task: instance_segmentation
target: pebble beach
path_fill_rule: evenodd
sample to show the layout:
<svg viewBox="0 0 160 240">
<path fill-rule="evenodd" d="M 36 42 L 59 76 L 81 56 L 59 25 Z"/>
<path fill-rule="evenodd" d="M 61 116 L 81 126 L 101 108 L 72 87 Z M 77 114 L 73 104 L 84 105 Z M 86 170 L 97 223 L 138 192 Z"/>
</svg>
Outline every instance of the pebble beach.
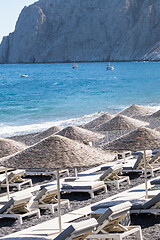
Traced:
<svg viewBox="0 0 160 240">
<path fill-rule="evenodd" d="M 36 161 L 35 153 L 41 155 L 41 150 L 43 150 L 43 156 L 50 156 L 54 148 L 51 148 L 52 144 L 57 147 L 56 148 L 61 145 L 54 145 L 57 140 L 59 144 L 63 141 L 63 147 L 67 145 L 66 154 L 71 154 L 79 161 L 80 152 L 78 156 L 70 150 L 70 143 L 72 147 L 79 151 L 77 147 L 80 146 L 81 152 L 85 162 L 92 156 L 99 158 L 104 162 L 104 160 L 113 161 L 115 154 L 107 151 L 104 155 L 103 144 L 106 143 L 107 139 L 105 131 L 97 131 L 95 128 L 95 122 L 91 122 L 88 127 L 84 126 L 66 128 L 67 130 L 60 128 L 55 128 L 53 127 L 43 132 L 39 132 L 32 134 L 14 136 L 2 140 L 3 144 L 5 141 L 5 148 L 8 149 L 8 154 L 3 153 L 3 159 L 8 159 L 9 162 L 11 158 L 18 160 L 20 155 L 20 159 L 25 159 L 26 156 L 30 156 L 30 160 L 34 159 Z M 120 189 L 118 190 L 113 186 L 109 186 L 107 193 L 100 191 L 91 199 L 88 193 L 65 193 L 61 194 L 61 199 L 69 199 L 71 207 L 70 209 L 62 209 L 62 214 L 72 211 L 99 201 L 136 186 L 144 182 L 144 176 L 140 174 L 136 174 L 130 173 L 129 175 L 131 182 L 130 186 L 126 183 L 121 183 Z M 3 238 L 10 234 L 32 226 L 34 226 L 40 223 L 51 219 L 57 217 L 57 212 L 51 214 L 49 210 L 42 210 L 40 219 L 34 216 L 33 217 L 25 218 L 23 224 L 19 225 L 17 221 L 13 219 L 6 219 L 4 218 L 0 219 L 0 237 Z M 131 219 L 131 225 L 140 225 L 142 229 L 143 240 L 152 239 L 156 240 L 160 239 L 160 215 L 144 214 L 132 214 Z M 152 114 L 150 113 L 146 115 L 144 110 L 144 114 L 134 116 L 136 119 L 148 122 L 148 127 L 155 130 L 160 124 L 160 118 L 149 116 Z M 41 185 L 55 180 L 55 176 L 28 176 L 28 178 L 32 178 L 33 186 Z M 109 133 L 109 142 L 121 136 L 120 131 L 113 131 Z M 78 172 L 80 172 L 89 169 L 86 162 L 86 167 L 78 167 Z M 5 189 L 1 189 L 0 197 L 6 195 Z M 74 168 L 69 168 L 70 175 L 74 174 Z M 88 147 L 89 141 L 93 141 L 94 145 Z M 131 132 L 133 130 L 124 130 L 123 134 Z M 61 153 L 61 159 L 62 157 L 62 150 L 58 147 L 58 153 Z M 65 157 L 72 159 L 72 155 L 65 155 Z M 160 176 L 160 171 L 155 173 L 155 176 Z M 11 189 L 12 194 L 16 189 Z M 37 194 L 37 192 L 33 192 L 33 196 Z M 48 142 L 50 143 L 50 147 L 48 149 Z M 93 164 L 95 164 L 96 160 L 93 160 Z M 151 175 L 147 177 L 151 180 Z M 75 148 L 74 143 L 76 143 L 76 148 Z M 97 124 L 100 124 L 99 120 Z M 65 175 L 61 176 L 65 178 Z M 130 237 L 129 239 L 135 239 Z"/>
</svg>

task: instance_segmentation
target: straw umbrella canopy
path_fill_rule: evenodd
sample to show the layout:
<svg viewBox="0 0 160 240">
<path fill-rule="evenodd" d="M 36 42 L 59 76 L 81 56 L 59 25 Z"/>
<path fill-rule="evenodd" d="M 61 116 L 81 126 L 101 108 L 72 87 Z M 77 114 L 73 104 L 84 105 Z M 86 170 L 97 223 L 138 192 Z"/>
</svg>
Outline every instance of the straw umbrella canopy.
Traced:
<svg viewBox="0 0 160 240">
<path fill-rule="evenodd" d="M 59 228 L 60 232 L 62 228 L 61 222 L 60 201 L 60 190 L 59 173 L 59 169 L 63 169 L 67 167 L 89 166 L 94 165 L 98 163 L 103 163 L 107 161 L 113 160 L 113 155 L 108 155 L 104 152 L 78 142 L 65 137 L 56 135 L 53 135 L 45 139 L 17 154 L 1 159 L 1 162 L 4 166 L 11 167 L 27 169 L 42 169 L 57 170 L 57 186 L 58 198 Z"/>
<path fill-rule="evenodd" d="M 7 156 L 23 150 L 27 147 L 26 145 L 16 141 L 9 139 L 0 138 L 0 155 L 1 157 L 5 157 Z M 6 180 L 7 190 L 8 200 L 9 198 L 9 185 L 7 172 L 7 168 L 5 168 Z"/>
<path fill-rule="evenodd" d="M 32 145 L 43 139 L 52 135 L 61 130 L 61 127 L 57 126 L 54 126 L 50 127 L 50 128 L 39 133 L 34 133 L 22 135 L 14 136 L 9 139 L 11 139 L 21 142 L 27 145 L 28 146 Z"/>
<path fill-rule="evenodd" d="M 145 173 L 145 181 L 146 197 L 148 197 L 147 180 L 146 161 L 146 150 L 149 149 L 155 150 L 160 149 L 160 132 L 150 129 L 143 127 L 141 127 L 129 133 L 124 135 L 124 136 L 117 139 L 103 146 L 103 149 L 108 150 L 112 150 L 117 151 L 122 150 L 122 151 L 126 150 L 130 150 L 135 151 L 142 150 L 144 151 L 144 155 Z"/>
<path fill-rule="evenodd" d="M 93 142 L 99 139 L 104 138 L 104 135 L 99 133 L 96 133 L 92 131 L 78 127 L 74 126 L 69 126 L 56 133 L 56 135 L 59 135 L 64 136 L 73 140 L 76 140 L 84 143 L 85 144 L 90 144 L 88 143 Z"/>
<path fill-rule="evenodd" d="M 154 111 L 155 113 L 155 108 L 152 107 L 142 106 L 134 104 L 132 105 L 118 113 L 118 114 L 123 115 L 130 117 L 136 118 L 143 115 L 152 114 Z"/>
<path fill-rule="evenodd" d="M 82 126 L 82 127 L 86 129 L 91 130 L 101 124 L 113 118 L 113 116 L 111 114 L 107 113 L 106 113 L 102 115 L 101 116 L 93 120 Z"/>
<path fill-rule="evenodd" d="M 0 138 L 0 156 L 3 157 L 16 153 L 16 152 L 24 150 L 27 146 L 26 145 L 16 141 L 9 139 Z"/>
<path fill-rule="evenodd" d="M 148 116 L 150 118 L 160 118 L 160 110 L 157 111 Z"/>
<path fill-rule="evenodd" d="M 149 123 L 143 121 L 137 120 L 126 116 L 120 115 L 118 115 L 116 116 L 110 120 L 100 125 L 95 129 L 98 131 L 107 131 L 107 143 L 108 141 L 108 132 L 111 131 L 119 130 L 121 131 L 121 135 L 122 137 L 122 132 L 123 130 L 134 129 L 143 126 L 149 125 Z"/>
<path fill-rule="evenodd" d="M 108 131 L 121 130 L 125 130 L 137 128 L 143 126 L 149 125 L 149 123 L 143 121 L 137 120 L 126 116 L 120 115 L 118 115 L 116 116 L 110 120 L 100 125 L 96 128 L 96 130 L 103 131 Z"/>
</svg>

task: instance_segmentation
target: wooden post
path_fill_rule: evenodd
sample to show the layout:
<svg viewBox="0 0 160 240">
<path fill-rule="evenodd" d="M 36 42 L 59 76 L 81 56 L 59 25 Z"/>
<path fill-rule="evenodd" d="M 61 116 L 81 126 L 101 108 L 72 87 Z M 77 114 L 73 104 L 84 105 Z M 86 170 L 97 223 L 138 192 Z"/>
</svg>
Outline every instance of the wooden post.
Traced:
<svg viewBox="0 0 160 240">
<path fill-rule="evenodd" d="M 107 143 L 109 143 L 109 141 L 108 130 L 106 133 L 107 139 Z"/>
<path fill-rule="evenodd" d="M 5 168 L 6 181 L 7 191 L 8 201 L 10 198 L 9 185 L 8 176 L 7 172 L 7 168 Z"/>
<path fill-rule="evenodd" d="M 56 173 L 57 177 L 57 190 L 58 204 L 58 214 L 59 228 L 59 232 L 61 233 L 62 232 L 62 228 L 61 213 L 61 209 L 60 194 L 60 178 L 59 171 L 58 169 Z"/>
<path fill-rule="evenodd" d="M 145 197 L 147 200 L 148 196 L 148 192 L 147 179 L 147 174 L 146 161 L 146 150 L 144 150 L 144 163 L 145 173 L 144 171 L 145 179 L 145 193 L 146 193 Z"/>
<path fill-rule="evenodd" d="M 75 177 L 77 180 L 78 176 L 78 172 L 76 167 L 75 169 Z"/>
</svg>

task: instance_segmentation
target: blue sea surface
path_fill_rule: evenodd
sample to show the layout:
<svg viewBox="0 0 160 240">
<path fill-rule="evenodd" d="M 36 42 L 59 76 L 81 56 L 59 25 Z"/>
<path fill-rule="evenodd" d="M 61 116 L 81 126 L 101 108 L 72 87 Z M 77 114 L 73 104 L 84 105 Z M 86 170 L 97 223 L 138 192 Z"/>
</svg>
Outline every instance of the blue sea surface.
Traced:
<svg viewBox="0 0 160 240">
<path fill-rule="evenodd" d="M 114 71 L 107 71 L 106 68 L 107 63 L 78 63 L 78 69 L 73 69 L 71 63 L 39 64 L 12 64 L 0 65 L 0 135 L 1 137 L 24 133 L 28 133 L 42 130 L 54 125 L 81 124 L 99 115 L 101 111 L 107 111 L 113 113 L 117 112 L 134 103 L 141 105 L 160 107 L 160 62 L 117 62 L 113 63 L 114 67 Z M 20 74 L 27 74 L 29 77 L 21 77 Z"/>
</svg>

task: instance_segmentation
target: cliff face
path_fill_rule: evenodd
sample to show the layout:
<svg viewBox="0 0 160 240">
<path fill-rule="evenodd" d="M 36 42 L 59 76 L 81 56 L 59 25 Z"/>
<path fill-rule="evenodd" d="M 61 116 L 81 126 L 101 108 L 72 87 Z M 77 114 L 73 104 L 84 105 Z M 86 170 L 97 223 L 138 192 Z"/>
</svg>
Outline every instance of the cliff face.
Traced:
<svg viewBox="0 0 160 240">
<path fill-rule="evenodd" d="M 15 31 L 8 36 L 3 38 L 0 48 L 0 63 L 28 63 L 79 61 L 90 61 L 143 60 L 160 60 L 160 33 L 159 29 L 160 23 L 160 7 L 159 0 L 70 0 L 38 0 L 40 1 L 23 9 L 17 21 Z"/>
</svg>

